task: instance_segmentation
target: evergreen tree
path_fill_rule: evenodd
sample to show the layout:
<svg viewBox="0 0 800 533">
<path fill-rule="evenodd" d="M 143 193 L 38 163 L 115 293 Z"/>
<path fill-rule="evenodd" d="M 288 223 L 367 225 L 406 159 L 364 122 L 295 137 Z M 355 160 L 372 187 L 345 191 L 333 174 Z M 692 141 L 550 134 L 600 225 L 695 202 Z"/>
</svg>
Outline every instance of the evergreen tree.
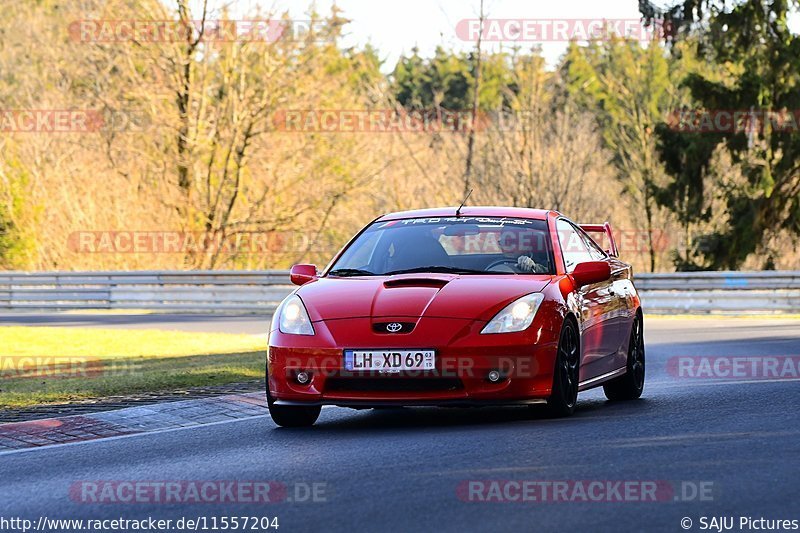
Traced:
<svg viewBox="0 0 800 533">
<path fill-rule="evenodd" d="M 698 71 L 687 74 L 684 81 L 698 107 L 712 113 L 719 110 L 753 112 L 759 119 L 743 127 L 717 132 L 702 139 L 695 134 L 674 135 L 662 126 L 662 153 L 676 190 L 692 191 L 696 195 L 702 194 L 704 169 L 708 167 L 714 146 L 721 145 L 742 169 L 746 182 L 727 191 L 726 207 L 731 223 L 727 228 L 715 232 L 707 237 L 709 261 L 705 266 L 716 269 L 737 267 L 754 252 L 770 233 L 785 229 L 795 234 L 800 233 L 800 133 L 796 112 L 800 107 L 800 38 L 791 32 L 787 24 L 789 11 L 798 7 L 797 0 L 748 0 L 729 3 L 713 0 L 686 0 L 663 11 L 644 0 L 639 3 L 642 14 L 649 20 L 663 18 L 667 27 L 673 28 L 667 40 L 673 45 L 695 41 L 699 56 L 717 67 L 722 74 Z M 782 114 L 789 122 L 775 125 L 771 119 Z"/>
</svg>

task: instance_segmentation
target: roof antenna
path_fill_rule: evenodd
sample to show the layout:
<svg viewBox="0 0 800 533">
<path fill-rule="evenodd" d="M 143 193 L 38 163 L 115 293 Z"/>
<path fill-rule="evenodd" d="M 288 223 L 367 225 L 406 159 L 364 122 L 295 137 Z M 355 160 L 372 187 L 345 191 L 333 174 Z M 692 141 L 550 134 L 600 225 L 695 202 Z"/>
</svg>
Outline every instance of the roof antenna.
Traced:
<svg viewBox="0 0 800 533">
<path fill-rule="evenodd" d="M 462 208 L 463 208 L 473 191 L 473 189 L 471 188 L 462 202 L 458 208 L 456 209 L 455 216 L 458 217 L 460 216 L 460 212 Z"/>
</svg>

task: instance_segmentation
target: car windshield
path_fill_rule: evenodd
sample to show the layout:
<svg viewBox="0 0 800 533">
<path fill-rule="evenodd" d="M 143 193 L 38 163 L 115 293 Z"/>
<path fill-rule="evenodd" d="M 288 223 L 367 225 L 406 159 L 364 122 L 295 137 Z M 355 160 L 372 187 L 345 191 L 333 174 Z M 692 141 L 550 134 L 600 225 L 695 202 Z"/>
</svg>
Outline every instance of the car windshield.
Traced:
<svg viewBox="0 0 800 533">
<path fill-rule="evenodd" d="M 329 270 L 328 275 L 340 277 L 382 275 L 423 272 L 467 274 L 553 274 L 553 264 L 546 221 L 503 217 L 460 217 L 444 218 L 438 217 L 385 221 L 373 223 L 361 233 Z"/>
</svg>

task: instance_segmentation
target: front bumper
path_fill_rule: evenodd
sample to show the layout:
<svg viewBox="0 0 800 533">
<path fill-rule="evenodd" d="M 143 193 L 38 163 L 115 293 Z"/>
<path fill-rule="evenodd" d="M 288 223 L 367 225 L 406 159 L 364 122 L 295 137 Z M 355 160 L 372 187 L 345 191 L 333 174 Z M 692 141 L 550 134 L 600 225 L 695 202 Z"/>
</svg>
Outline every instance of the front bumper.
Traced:
<svg viewBox="0 0 800 533">
<path fill-rule="evenodd" d="M 268 356 L 268 386 L 273 399 L 281 405 L 339 405 L 353 407 L 412 405 L 477 405 L 538 403 L 550 396 L 558 339 L 558 334 L 536 323 L 522 333 L 480 335 L 484 322 L 438 318 L 420 320 L 412 333 L 404 335 L 381 334 L 373 332 L 369 319 L 343 319 L 314 323 L 316 336 L 285 335 L 275 330 L 271 335 Z M 392 374 L 344 371 L 344 349 L 436 349 L 436 369 L 429 371 L 408 371 Z M 300 370 L 312 376 L 307 384 L 299 384 L 295 378 Z M 488 375 L 491 370 L 498 370 L 503 378 L 497 383 L 489 382 Z"/>
</svg>

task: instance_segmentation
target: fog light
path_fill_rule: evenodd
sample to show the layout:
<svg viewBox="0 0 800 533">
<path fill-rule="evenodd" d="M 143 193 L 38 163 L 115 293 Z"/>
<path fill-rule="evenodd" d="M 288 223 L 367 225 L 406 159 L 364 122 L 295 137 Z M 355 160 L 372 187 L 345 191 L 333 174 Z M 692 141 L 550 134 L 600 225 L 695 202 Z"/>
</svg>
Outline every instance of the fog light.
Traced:
<svg viewBox="0 0 800 533">
<path fill-rule="evenodd" d="M 490 382 L 495 383 L 499 382 L 502 376 L 501 376 L 500 372 L 496 370 L 493 370 L 489 372 L 487 377 Z"/>
<path fill-rule="evenodd" d="M 310 376 L 307 372 L 303 371 L 301 371 L 296 374 L 295 380 L 300 384 L 303 385 L 307 384 L 310 380 Z"/>
</svg>

